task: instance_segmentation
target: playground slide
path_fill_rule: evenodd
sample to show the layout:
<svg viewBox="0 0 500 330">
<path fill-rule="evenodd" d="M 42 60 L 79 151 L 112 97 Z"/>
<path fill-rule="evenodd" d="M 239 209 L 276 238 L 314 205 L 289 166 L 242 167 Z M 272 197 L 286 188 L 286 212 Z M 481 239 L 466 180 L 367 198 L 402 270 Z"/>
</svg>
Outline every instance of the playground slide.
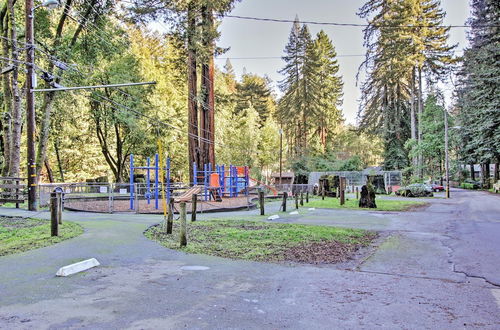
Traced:
<svg viewBox="0 0 500 330">
<path fill-rule="evenodd" d="M 202 187 L 200 186 L 193 186 L 187 190 L 180 196 L 174 199 L 176 203 L 183 202 L 190 202 L 193 194 L 198 194 L 202 191 Z"/>
<path fill-rule="evenodd" d="M 277 196 L 278 192 L 276 189 L 270 186 L 265 184 L 260 181 L 250 177 L 250 180 L 252 180 L 258 183 L 259 185 L 264 186 L 271 190 L 272 191 L 274 196 Z"/>
</svg>

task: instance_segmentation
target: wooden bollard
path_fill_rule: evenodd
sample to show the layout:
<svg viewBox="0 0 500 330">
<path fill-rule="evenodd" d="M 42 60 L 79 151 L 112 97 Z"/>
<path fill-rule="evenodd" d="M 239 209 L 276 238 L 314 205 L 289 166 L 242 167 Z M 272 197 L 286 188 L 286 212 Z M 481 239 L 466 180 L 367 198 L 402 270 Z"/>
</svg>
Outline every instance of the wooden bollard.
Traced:
<svg viewBox="0 0 500 330">
<path fill-rule="evenodd" d="M 173 222 L 174 204 L 174 199 L 172 198 L 170 198 L 168 205 L 167 225 L 166 233 L 168 234 L 172 234 L 173 228 Z"/>
<path fill-rule="evenodd" d="M 285 192 L 283 194 L 283 212 L 286 212 L 287 204 L 287 200 L 288 194 L 289 193 Z"/>
<path fill-rule="evenodd" d="M 299 202 L 298 195 L 299 194 L 295 193 L 295 203 L 296 209 L 299 209 Z"/>
<path fill-rule="evenodd" d="M 336 198 L 339 199 L 340 197 L 340 189 L 338 186 L 336 189 Z"/>
<path fill-rule="evenodd" d="M 345 195 L 346 183 L 346 179 L 345 177 L 341 177 L 340 180 L 339 190 L 340 194 L 340 205 L 344 205 L 345 203 Z"/>
<path fill-rule="evenodd" d="M 356 194 L 356 199 L 359 200 L 359 188 L 357 187 L 355 188 Z"/>
<path fill-rule="evenodd" d="M 264 215 L 265 214 L 264 203 L 264 193 L 263 191 L 259 191 L 259 197 L 260 211 L 260 215 Z"/>
<path fill-rule="evenodd" d="M 180 246 L 183 247 L 187 245 L 187 232 L 186 213 L 186 204 L 187 203 L 184 202 L 180 203 Z"/>
<path fill-rule="evenodd" d="M 300 205 L 303 206 L 304 204 L 304 199 L 303 192 L 301 192 L 300 195 Z"/>
<path fill-rule="evenodd" d="M 50 203 L 51 209 L 51 236 L 58 236 L 58 221 L 59 201 L 58 194 L 55 192 L 51 192 L 51 205 Z"/>
<path fill-rule="evenodd" d="M 58 224 L 61 225 L 62 225 L 62 221 L 63 205 L 63 196 L 62 189 L 57 189 L 56 192 L 58 200 Z"/>
<path fill-rule="evenodd" d="M 323 187 L 322 192 L 322 200 L 326 199 L 325 198 L 325 190 Z"/>
<path fill-rule="evenodd" d="M 306 192 L 306 203 L 309 203 L 309 192 Z"/>
<path fill-rule="evenodd" d="M 192 197 L 192 203 L 191 216 L 191 220 L 192 222 L 196 221 L 197 202 L 197 194 L 193 194 Z"/>
</svg>

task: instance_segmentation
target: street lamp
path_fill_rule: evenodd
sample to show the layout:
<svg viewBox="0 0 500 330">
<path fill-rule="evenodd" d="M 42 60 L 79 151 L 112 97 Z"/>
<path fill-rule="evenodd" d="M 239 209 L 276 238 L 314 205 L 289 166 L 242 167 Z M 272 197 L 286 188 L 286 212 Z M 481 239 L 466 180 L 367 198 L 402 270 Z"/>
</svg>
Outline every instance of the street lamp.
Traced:
<svg viewBox="0 0 500 330">
<path fill-rule="evenodd" d="M 35 75 L 34 32 L 34 10 L 40 7 L 45 7 L 49 9 L 56 8 L 61 3 L 57 0 L 46 0 L 36 7 L 34 5 L 34 0 L 25 0 L 26 19 L 25 23 L 26 33 L 26 38 L 27 48 L 26 52 L 27 58 L 26 99 L 27 134 L 27 155 L 28 177 L 28 209 L 34 212 L 37 208 L 36 197 L 36 190 L 37 186 L 36 173 L 35 142 L 35 102 L 33 89 L 35 88 L 35 83 L 36 79 Z"/>
</svg>

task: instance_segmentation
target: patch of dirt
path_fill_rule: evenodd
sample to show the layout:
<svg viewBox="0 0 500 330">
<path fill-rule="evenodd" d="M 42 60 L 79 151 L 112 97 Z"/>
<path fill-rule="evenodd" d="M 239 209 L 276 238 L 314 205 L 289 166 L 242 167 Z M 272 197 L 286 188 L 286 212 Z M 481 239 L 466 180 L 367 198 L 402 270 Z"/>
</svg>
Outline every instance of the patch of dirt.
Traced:
<svg viewBox="0 0 500 330">
<path fill-rule="evenodd" d="M 348 243 L 336 241 L 325 241 L 305 243 L 295 246 L 284 251 L 283 256 L 285 261 L 292 262 L 312 264 L 331 264 L 344 262 L 350 259 L 360 248 L 365 246 L 377 237 L 377 235 L 372 233 L 367 235 L 363 238 L 364 243 Z"/>
<path fill-rule="evenodd" d="M 33 219 L 17 217 L 0 217 L 0 227 L 10 229 L 28 228 L 42 225 L 47 222 L 46 221 L 39 219 Z"/>
</svg>

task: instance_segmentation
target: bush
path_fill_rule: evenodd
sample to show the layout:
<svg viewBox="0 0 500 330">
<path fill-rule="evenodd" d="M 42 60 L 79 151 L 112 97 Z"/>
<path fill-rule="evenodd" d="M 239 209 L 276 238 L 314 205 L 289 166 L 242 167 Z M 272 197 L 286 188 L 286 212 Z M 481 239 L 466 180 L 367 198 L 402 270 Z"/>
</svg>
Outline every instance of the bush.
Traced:
<svg viewBox="0 0 500 330">
<path fill-rule="evenodd" d="M 461 183 L 460 186 L 460 188 L 467 189 L 479 189 L 481 185 L 479 182 L 470 180 L 466 180 L 466 181 Z"/>
</svg>

